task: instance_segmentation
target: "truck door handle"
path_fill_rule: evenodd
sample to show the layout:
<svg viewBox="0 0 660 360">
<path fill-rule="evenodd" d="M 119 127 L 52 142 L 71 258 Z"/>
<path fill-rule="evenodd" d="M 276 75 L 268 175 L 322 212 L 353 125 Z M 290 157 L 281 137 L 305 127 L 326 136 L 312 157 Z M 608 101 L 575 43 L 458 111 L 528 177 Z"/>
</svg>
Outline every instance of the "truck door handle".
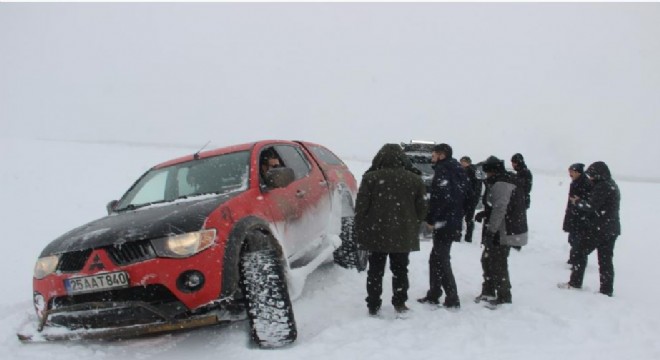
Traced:
<svg viewBox="0 0 660 360">
<path fill-rule="evenodd" d="M 296 195 L 296 197 L 301 198 L 302 198 L 306 195 L 306 191 L 302 190 L 297 190 Z"/>
</svg>

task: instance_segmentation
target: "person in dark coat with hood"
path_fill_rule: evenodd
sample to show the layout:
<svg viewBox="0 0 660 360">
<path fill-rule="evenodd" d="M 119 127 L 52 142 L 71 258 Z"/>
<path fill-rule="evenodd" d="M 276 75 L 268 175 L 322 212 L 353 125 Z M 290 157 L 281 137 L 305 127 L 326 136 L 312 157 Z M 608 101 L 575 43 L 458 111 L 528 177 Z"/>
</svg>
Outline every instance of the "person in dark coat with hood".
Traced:
<svg viewBox="0 0 660 360">
<path fill-rule="evenodd" d="M 520 247 L 526 245 L 528 240 L 528 232 L 526 212 L 525 189 L 520 178 L 505 170 L 504 161 L 494 156 L 490 156 L 487 160 L 482 163 L 482 169 L 487 174 L 486 185 L 486 191 L 484 195 L 484 210 L 475 216 L 476 221 L 484 222 L 482 233 L 482 243 L 484 247 L 481 259 L 483 274 L 483 280 L 481 293 L 474 302 L 488 301 L 490 307 L 512 303 L 511 285 L 508 268 L 508 258 L 511 247 Z"/>
<path fill-rule="evenodd" d="M 385 144 L 375 157 L 371 167 L 363 176 L 357 195 L 355 213 L 355 228 L 358 245 L 362 249 L 370 251 L 367 279 L 367 307 L 371 315 L 376 315 L 381 307 L 382 281 L 388 256 L 392 273 L 392 303 L 398 313 L 408 311 L 406 304 L 409 285 L 408 275 L 409 255 L 410 251 L 418 251 L 420 247 L 418 232 L 420 223 L 426 216 L 427 206 L 425 199 L 426 187 L 421 177 L 406 169 L 404 160 L 405 154 L 398 144 Z"/>
<path fill-rule="evenodd" d="M 584 164 L 580 163 L 575 163 L 568 168 L 569 176 L 572 180 L 570 185 L 569 194 L 563 224 L 563 231 L 568 232 L 568 242 L 571 248 L 569 255 L 568 264 L 574 265 L 575 261 L 575 257 L 580 235 L 584 227 L 586 214 L 578 210 L 576 206 L 569 199 L 575 196 L 586 201 L 588 195 L 591 190 L 592 186 L 591 182 L 584 173 Z"/>
<path fill-rule="evenodd" d="M 405 169 L 417 175 L 422 175 L 422 172 L 413 165 L 409 157 L 403 151 L 397 156 L 401 157 L 400 161 L 401 160 Z M 378 169 L 381 167 L 382 160 L 381 158 L 383 154 L 379 151 L 375 156 L 370 167 L 365 173 L 368 173 Z"/>
<path fill-rule="evenodd" d="M 585 236 L 579 239 L 575 259 L 569 282 L 557 284 L 561 288 L 581 288 L 589 254 L 596 249 L 598 253 L 598 257 L 600 281 L 600 293 L 609 296 L 613 295 L 614 270 L 613 261 L 613 253 L 616 240 L 621 233 L 621 228 L 619 215 L 620 203 L 620 191 L 617 184 L 612 178 L 609 168 L 603 161 L 597 161 L 590 165 L 585 173 L 594 185 L 586 200 L 573 195 L 570 200 L 580 212 L 586 213 Z"/>
<path fill-rule="evenodd" d="M 451 266 L 450 253 L 453 242 L 460 241 L 464 214 L 464 208 L 470 189 L 466 173 L 457 160 L 452 157 L 452 148 L 447 144 L 440 144 L 435 146 L 432 152 L 432 159 L 434 170 L 434 175 L 431 186 L 429 212 L 426 221 L 429 228 L 433 230 L 433 247 L 430 254 L 429 263 L 429 279 L 430 287 L 425 297 L 418 299 L 419 303 L 438 304 L 444 290 L 446 295 L 443 306 L 449 308 L 460 308 L 460 301 L 458 296 L 457 287 Z"/>
<path fill-rule="evenodd" d="M 466 226 L 466 230 L 464 238 L 466 242 L 472 242 L 472 236 L 475 224 L 474 223 L 474 217 L 477 205 L 478 205 L 482 191 L 482 181 L 477 176 L 477 172 L 476 168 L 472 163 L 470 156 L 463 156 L 460 160 L 461 165 L 465 170 L 471 189 L 469 198 L 466 202 L 464 214 Z"/>
<path fill-rule="evenodd" d="M 518 177 L 522 180 L 522 184 L 525 190 L 525 194 L 526 208 L 529 209 L 531 202 L 531 192 L 533 181 L 533 176 L 531 172 L 528 168 L 526 164 L 522 154 L 517 153 L 512 156 L 511 161 L 512 166 L 516 172 Z"/>
</svg>

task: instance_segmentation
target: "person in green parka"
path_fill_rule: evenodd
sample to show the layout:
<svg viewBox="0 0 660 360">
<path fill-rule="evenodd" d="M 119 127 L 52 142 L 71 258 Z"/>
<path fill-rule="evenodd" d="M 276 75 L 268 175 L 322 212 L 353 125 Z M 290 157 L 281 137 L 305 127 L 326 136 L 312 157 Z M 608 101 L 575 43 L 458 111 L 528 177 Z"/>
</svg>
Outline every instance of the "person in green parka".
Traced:
<svg viewBox="0 0 660 360">
<path fill-rule="evenodd" d="M 371 315 L 376 315 L 381 307 L 382 282 L 387 258 L 390 258 L 390 269 L 393 275 L 392 282 L 393 293 L 392 303 L 396 311 L 400 313 L 407 311 L 407 291 L 409 287 L 408 275 L 409 253 L 420 249 L 419 237 L 418 233 L 420 224 L 425 219 L 427 212 L 427 204 L 425 200 L 426 188 L 420 176 L 406 169 L 406 155 L 398 144 L 385 144 L 373 159 L 372 167 L 363 176 L 357 195 L 355 213 L 355 230 L 359 247 L 370 252 L 367 276 L 367 306 Z"/>
</svg>

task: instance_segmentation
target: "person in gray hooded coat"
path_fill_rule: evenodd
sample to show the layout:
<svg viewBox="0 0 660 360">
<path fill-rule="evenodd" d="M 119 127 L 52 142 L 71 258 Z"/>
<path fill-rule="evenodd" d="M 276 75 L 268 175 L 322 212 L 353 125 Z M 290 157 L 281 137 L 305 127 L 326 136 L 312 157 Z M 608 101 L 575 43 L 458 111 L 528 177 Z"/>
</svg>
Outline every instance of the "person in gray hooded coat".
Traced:
<svg viewBox="0 0 660 360">
<path fill-rule="evenodd" d="M 506 172 L 503 161 L 491 155 L 483 164 L 482 167 L 487 176 L 486 183 L 485 210 L 474 218 L 478 221 L 484 220 L 482 239 L 484 247 L 481 260 L 484 280 L 481 293 L 475 300 L 476 302 L 487 301 L 493 306 L 512 303 L 511 287 L 508 269 L 508 258 L 511 247 L 519 247 L 527 244 L 528 234 L 526 211 L 525 189 L 518 177 L 511 173 Z"/>
</svg>

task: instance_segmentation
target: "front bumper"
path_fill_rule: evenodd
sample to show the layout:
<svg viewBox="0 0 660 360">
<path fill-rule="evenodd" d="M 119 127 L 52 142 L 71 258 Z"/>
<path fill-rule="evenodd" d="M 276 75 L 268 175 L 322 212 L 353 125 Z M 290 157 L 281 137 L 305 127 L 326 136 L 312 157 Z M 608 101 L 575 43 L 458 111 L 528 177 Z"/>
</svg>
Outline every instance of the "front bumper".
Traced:
<svg viewBox="0 0 660 360">
<path fill-rule="evenodd" d="M 72 340 L 111 340 L 159 334 L 160 333 L 171 332 L 202 327 L 217 324 L 221 322 L 217 316 L 212 314 L 202 316 L 166 322 L 136 325 L 128 327 L 95 329 L 90 330 L 86 329 L 69 331 L 62 331 L 58 328 L 54 329 L 47 329 L 41 332 L 32 333 L 30 332 L 19 332 L 17 335 L 19 340 L 23 342 L 59 341 Z"/>
<path fill-rule="evenodd" d="M 53 310 L 45 311 L 43 316 L 36 329 L 25 329 L 17 334 L 19 341 L 28 342 L 75 340 L 113 340 L 166 333 L 209 326 L 221 323 L 247 319 L 245 308 L 239 305 L 215 304 L 205 313 L 175 317 L 170 313 L 160 308 L 141 301 L 133 302 L 100 302 L 81 304 L 63 307 Z M 115 327 L 81 328 L 72 329 L 71 325 L 76 323 L 113 324 Z M 59 318 L 68 326 L 57 326 L 53 320 Z M 141 314 L 139 318 L 134 317 L 130 314 Z M 130 325 L 123 325 L 122 321 Z"/>
</svg>

